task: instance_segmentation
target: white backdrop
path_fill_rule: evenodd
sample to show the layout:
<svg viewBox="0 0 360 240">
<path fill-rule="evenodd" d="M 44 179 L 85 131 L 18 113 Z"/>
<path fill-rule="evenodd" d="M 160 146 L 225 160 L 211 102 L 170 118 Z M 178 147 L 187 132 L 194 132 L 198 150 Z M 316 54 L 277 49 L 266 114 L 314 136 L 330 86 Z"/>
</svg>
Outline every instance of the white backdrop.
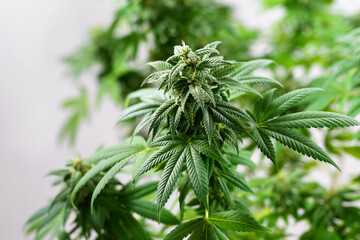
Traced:
<svg viewBox="0 0 360 240">
<path fill-rule="evenodd" d="M 56 192 L 50 187 L 51 179 L 45 178 L 45 174 L 50 170 L 63 167 L 67 158 L 72 157 L 76 152 L 81 152 L 83 156 L 88 156 L 102 143 L 108 145 L 116 143 L 121 139 L 121 134 L 113 128 L 120 111 L 107 100 L 103 106 L 94 116 L 91 122 L 82 127 L 79 136 L 76 147 L 72 148 L 57 143 L 57 133 L 67 114 L 61 110 L 60 103 L 63 99 L 76 94 L 75 88 L 65 73 L 64 65 L 60 62 L 60 58 L 76 49 L 85 39 L 89 27 L 99 24 L 107 24 L 111 20 L 114 4 L 112 0 L 5 0 L 1 0 L 0 5 L 0 160 L 0 239 L 15 240 L 25 239 L 23 232 L 23 225 L 28 217 L 36 210 L 44 205 L 49 198 Z M 275 11 L 260 18 L 256 16 L 259 11 L 258 4 L 252 0 L 225 0 L 236 7 L 236 15 L 255 27 L 261 26 L 264 30 L 282 11 Z M 336 6 L 344 11 L 353 12 L 360 8 L 360 1 L 352 0 L 340 0 Z M 93 76 L 83 76 L 90 82 L 95 83 Z"/>
</svg>

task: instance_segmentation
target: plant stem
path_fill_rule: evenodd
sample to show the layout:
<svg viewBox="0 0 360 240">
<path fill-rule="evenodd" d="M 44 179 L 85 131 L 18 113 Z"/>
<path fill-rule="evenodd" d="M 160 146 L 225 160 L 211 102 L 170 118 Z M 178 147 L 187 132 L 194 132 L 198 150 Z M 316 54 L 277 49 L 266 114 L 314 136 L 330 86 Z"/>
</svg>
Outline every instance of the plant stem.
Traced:
<svg viewBox="0 0 360 240">
<path fill-rule="evenodd" d="M 205 218 L 208 218 L 209 213 L 207 208 L 209 204 L 209 196 L 207 193 L 206 199 L 205 214 Z"/>
</svg>

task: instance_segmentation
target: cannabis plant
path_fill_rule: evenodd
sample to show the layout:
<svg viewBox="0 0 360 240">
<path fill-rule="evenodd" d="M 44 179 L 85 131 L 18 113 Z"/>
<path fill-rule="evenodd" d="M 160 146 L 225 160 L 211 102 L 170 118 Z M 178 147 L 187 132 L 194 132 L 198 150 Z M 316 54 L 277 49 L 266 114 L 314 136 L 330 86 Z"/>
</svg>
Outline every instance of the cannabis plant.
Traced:
<svg viewBox="0 0 360 240">
<path fill-rule="evenodd" d="M 174 1 L 162 0 L 134 0 L 132 1 L 122 1 L 121 5 L 116 10 L 113 18 L 109 26 L 93 28 L 90 33 L 89 40 L 74 53 L 64 59 L 70 74 L 76 79 L 96 66 L 98 70 L 97 80 L 96 97 L 90 95 L 83 86 L 77 96 L 64 103 L 64 108 L 68 109 L 70 114 L 61 131 L 60 137 L 74 143 L 77 130 L 82 121 L 90 117 L 93 109 L 93 102 L 100 103 L 104 96 L 108 96 L 117 104 L 121 104 L 128 94 L 139 88 L 140 84 L 150 71 L 146 66 L 146 57 L 151 61 L 165 58 L 171 54 L 173 47 L 182 38 L 197 47 L 201 47 L 210 40 L 223 39 L 225 46 L 224 50 L 227 56 L 236 57 L 236 59 L 246 59 L 249 55 L 249 44 L 256 36 L 256 32 L 248 30 L 238 21 L 233 18 L 230 7 L 212 0 L 178 0 Z M 144 57 L 139 57 L 139 51 Z"/>
<path fill-rule="evenodd" d="M 347 127 L 359 125 L 358 121 L 346 116 L 329 112 L 312 111 L 288 113 L 290 109 L 297 105 L 305 98 L 321 90 L 315 88 L 299 89 L 276 97 L 276 88 L 260 93 L 252 85 L 262 84 L 280 87 L 280 83 L 270 78 L 252 75 L 253 71 L 273 63 L 268 60 L 258 60 L 243 62 L 224 60 L 216 48 L 220 42 L 213 42 L 200 49 L 194 51 L 184 43 L 180 46 L 175 46 L 173 55 L 165 61 L 158 61 L 150 63 L 157 71 L 147 77 L 142 84 L 150 83 L 159 85 L 159 89 L 148 89 L 137 94 L 140 102 L 128 108 L 122 113 L 119 123 L 137 117 L 143 116 L 134 132 L 134 141 L 103 149 L 88 159 L 90 167 L 74 184 L 70 198 L 66 200 L 68 205 L 70 200 L 77 208 L 85 187 L 91 185 L 90 191 L 91 199 L 87 202 L 91 212 L 95 213 L 99 207 L 111 208 L 112 204 L 103 204 L 103 199 L 112 195 L 106 189 L 111 187 L 115 175 L 128 163 L 132 160 L 135 171 L 133 180 L 134 184 L 146 173 L 153 169 L 162 171 L 156 194 L 156 219 L 161 222 L 164 215 L 170 214 L 163 209 L 176 187 L 179 193 L 179 225 L 168 234 L 164 239 L 182 239 L 190 235 L 190 239 L 238 239 L 233 232 L 268 231 L 252 215 L 244 202 L 238 196 L 233 194 L 235 189 L 250 193 L 254 193 L 247 183 L 243 175 L 237 171 L 237 164 L 251 166 L 252 162 L 243 153 L 242 146 L 246 146 L 246 142 L 254 142 L 261 152 L 277 166 L 273 140 L 311 158 L 328 163 L 339 169 L 326 152 L 311 140 L 295 129 L 330 127 Z M 252 109 L 241 109 L 230 101 L 240 94 L 256 94 L 258 98 Z M 135 135 L 144 127 L 148 127 L 149 139 L 140 141 Z M 113 204 L 123 204 L 123 200 L 115 198 Z M 104 222 L 104 216 L 99 215 L 99 221 Z M 137 239 L 130 232 L 129 239 Z M 125 204 L 125 210 L 132 210 Z M 120 219 L 112 224 L 119 224 Z M 105 231 L 100 229 L 98 235 Z"/>
</svg>

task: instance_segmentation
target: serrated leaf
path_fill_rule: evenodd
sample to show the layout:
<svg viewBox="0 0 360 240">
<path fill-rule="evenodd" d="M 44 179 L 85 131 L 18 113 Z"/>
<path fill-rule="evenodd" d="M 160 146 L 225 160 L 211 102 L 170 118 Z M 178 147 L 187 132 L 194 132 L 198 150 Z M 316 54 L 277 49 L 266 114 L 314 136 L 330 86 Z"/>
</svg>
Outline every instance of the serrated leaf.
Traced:
<svg viewBox="0 0 360 240">
<path fill-rule="evenodd" d="M 268 78 L 264 77 L 252 76 L 238 76 L 234 78 L 240 83 L 238 84 L 250 84 L 248 85 L 257 84 L 275 84 L 281 87 L 282 87 L 282 84 L 279 82 L 273 79 Z"/>
<path fill-rule="evenodd" d="M 255 168 L 256 166 L 256 164 L 251 160 L 252 152 L 244 150 L 242 150 L 238 153 L 233 152 L 226 149 L 225 150 L 225 156 L 232 164 L 236 165 L 240 164 L 251 168 Z"/>
<path fill-rule="evenodd" d="M 142 151 L 145 147 L 144 145 L 140 144 L 121 144 L 117 145 L 104 148 L 98 151 L 94 154 L 88 158 L 86 160 L 87 163 L 91 164 L 95 164 L 101 160 L 107 159 L 114 156 L 122 154 L 127 154 L 127 153 L 131 154 L 133 153 Z"/>
<path fill-rule="evenodd" d="M 91 212 L 93 212 L 93 208 L 94 202 L 97 197 L 105 186 L 128 162 L 133 156 L 130 156 L 130 157 L 123 159 L 116 163 L 102 178 L 97 185 L 92 194 L 91 202 L 90 206 L 91 210 Z"/>
<path fill-rule="evenodd" d="M 274 128 L 272 127 L 265 130 L 270 136 L 274 138 L 282 144 L 300 153 L 313 158 L 317 160 L 326 162 L 332 165 L 340 171 L 339 167 L 333 162 L 326 152 L 313 142 L 309 139 L 303 136 L 292 130 L 284 128 Z"/>
<path fill-rule="evenodd" d="M 241 190 L 252 193 L 254 193 L 252 190 L 248 185 L 244 179 L 235 172 L 233 171 L 222 171 L 218 173 L 220 174 L 219 175 L 233 185 Z"/>
<path fill-rule="evenodd" d="M 275 116 L 279 115 L 291 108 L 297 105 L 308 96 L 316 92 L 321 91 L 322 91 L 322 89 L 316 88 L 302 88 L 304 89 L 300 89 L 292 91 L 279 97 L 272 101 L 272 102 L 267 110 L 265 111 L 264 116 L 266 116 L 266 119 L 270 119 Z"/>
<path fill-rule="evenodd" d="M 230 114 L 226 111 L 225 111 L 221 108 L 217 107 L 213 108 L 214 107 L 210 107 L 211 112 L 213 113 L 213 120 L 224 124 L 231 129 L 236 131 L 239 134 L 247 134 L 246 130 L 244 128 L 238 120 L 238 119 L 231 114 Z"/>
<path fill-rule="evenodd" d="M 214 123 L 211 116 L 210 115 L 208 111 L 208 108 L 205 108 L 203 112 L 203 121 L 205 132 L 206 132 L 209 145 L 213 144 L 212 143 L 213 135 L 214 134 L 212 133 L 216 131 L 215 128 Z"/>
<path fill-rule="evenodd" d="M 71 196 L 71 200 L 72 204 L 75 197 L 77 192 L 90 180 L 95 176 L 101 172 L 116 164 L 116 163 L 132 156 L 138 152 L 142 151 L 145 147 L 141 145 L 140 145 L 129 146 L 131 150 L 119 153 L 117 151 L 117 154 L 111 156 L 112 151 L 111 153 L 106 152 L 106 155 L 101 155 L 101 159 L 107 158 L 107 159 L 99 163 L 92 168 L 78 181 L 73 190 Z"/>
<path fill-rule="evenodd" d="M 211 224 L 211 226 L 216 237 L 216 240 L 218 239 L 219 240 L 231 240 L 217 227 L 215 226 L 217 225 Z"/>
<path fill-rule="evenodd" d="M 193 232 L 198 226 L 203 224 L 203 218 L 199 218 L 183 223 L 170 232 L 164 239 L 165 240 L 181 240 L 183 239 Z"/>
<path fill-rule="evenodd" d="M 264 227 L 259 223 L 251 216 L 247 213 L 242 212 L 237 210 L 231 210 L 229 211 L 219 212 L 212 214 L 208 217 L 208 220 L 213 224 L 219 227 L 229 230 L 241 232 L 263 231 L 267 231 L 269 230 L 265 227 Z"/>
<path fill-rule="evenodd" d="M 261 151 L 266 156 L 272 161 L 276 168 L 278 167 L 275 154 L 275 149 L 270 139 L 264 131 L 260 129 L 256 128 L 254 128 L 252 134 L 253 137 L 256 143 L 256 144 Z"/>
<path fill-rule="evenodd" d="M 210 146 L 205 140 L 192 140 L 190 143 L 191 147 L 195 148 L 198 152 L 205 155 L 210 158 L 214 160 L 228 164 L 228 162 L 222 157 L 220 152 L 215 148 Z"/>
<path fill-rule="evenodd" d="M 149 132 L 161 124 L 161 123 L 165 118 L 170 111 L 176 106 L 175 100 L 173 99 L 172 99 L 165 102 L 160 106 L 159 106 L 153 114 L 151 118 L 151 122 L 149 130 Z"/>
<path fill-rule="evenodd" d="M 335 113 L 314 111 L 308 112 L 301 112 L 284 115 L 274 119 L 266 122 L 265 124 L 270 126 L 292 128 L 319 128 L 326 127 L 330 128 L 341 127 L 345 127 L 356 126 L 360 124 L 358 121 L 347 116 Z"/>
<path fill-rule="evenodd" d="M 161 177 L 158 187 L 156 200 L 158 205 L 158 212 L 159 214 L 166 203 L 174 189 L 177 181 L 180 176 L 183 164 L 184 164 L 186 156 L 186 146 L 183 146 L 179 148 L 177 152 L 173 154 L 171 158 L 167 162 Z"/>
<path fill-rule="evenodd" d="M 132 185 L 127 185 L 126 184 L 127 188 L 124 187 L 120 194 L 121 194 L 123 190 L 125 192 L 124 195 L 128 198 L 134 199 L 138 199 L 143 197 L 156 191 L 158 183 L 157 181 L 151 181 L 153 182 L 148 182 L 134 188 L 133 187 Z"/>
<path fill-rule="evenodd" d="M 269 105 L 270 106 L 273 95 L 276 89 L 271 89 L 263 93 L 263 97 L 259 97 L 254 106 L 254 109 L 253 114 L 255 119 L 254 120 L 259 123 L 260 122 L 262 122 L 264 118 L 264 110 L 268 109 Z"/>
<path fill-rule="evenodd" d="M 232 86 L 231 89 L 235 91 L 234 92 L 238 91 L 239 92 L 243 92 L 249 94 L 254 94 L 259 96 L 262 97 L 262 95 L 257 91 L 251 88 L 239 85 L 240 86 Z"/>
<path fill-rule="evenodd" d="M 151 202 L 142 200 L 135 199 L 125 203 L 129 210 L 134 212 L 146 218 L 161 222 L 162 223 L 169 225 L 175 225 L 179 223 L 178 219 L 169 211 L 165 209 L 162 210 L 160 215 L 158 215 L 157 208 L 156 204 L 155 204 Z"/>
<path fill-rule="evenodd" d="M 173 65 L 167 62 L 163 61 L 152 61 L 154 62 L 149 62 L 148 65 L 152 66 L 154 68 L 159 71 L 164 70 L 170 70 L 173 66 Z"/>
<path fill-rule="evenodd" d="M 134 182 L 137 179 L 143 174 L 167 159 L 173 155 L 174 153 L 178 151 L 178 148 L 183 146 L 182 142 L 178 143 L 174 143 L 164 146 L 164 147 L 157 151 L 148 159 L 146 161 L 142 166 L 139 171 L 134 178 Z"/>
<path fill-rule="evenodd" d="M 169 74 L 171 70 L 165 70 L 161 71 L 155 72 L 151 74 L 141 83 L 141 87 L 146 84 L 149 83 L 156 82 L 160 80 L 160 79 L 165 77 Z"/>
<path fill-rule="evenodd" d="M 206 196 L 208 192 L 208 181 L 206 169 L 203 160 L 198 152 L 194 147 L 190 146 L 188 146 L 186 150 L 186 163 L 188 174 L 194 190 L 200 201 L 206 208 Z"/>
<path fill-rule="evenodd" d="M 121 115 L 119 120 L 117 124 L 119 124 L 119 123 L 133 118 L 145 115 L 150 113 L 151 114 L 157 110 L 160 106 L 160 104 L 139 103 L 138 103 L 126 109 Z"/>
<path fill-rule="evenodd" d="M 236 77 L 248 75 L 257 69 L 262 68 L 274 62 L 272 60 L 262 59 L 257 59 L 259 60 L 255 60 L 249 61 L 245 63 L 238 69 L 235 72 L 231 74 L 231 76 Z"/>
<path fill-rule="evenodd" d="M 224 180 L 220 178 L 217 178 L 217 180 L 219 184 L 220 188 L 224 195 L 226 199 L 226 200 L 230 202 L 231 200 L 230 192 Z"/>
<path fill-rule="evenodd" d="M 217 106 L 223 110 L 242 119 L 252 122 L 254 122 L 252 118 L 244 111 L 235 106 L 230 103 L 222 101 L 218 101 Z"/>
<path fill-rule="evenodd" d="M 213 48 L 201 48 L 203 49 L 199 49 L 195 51 L 195 54 L 202 58 L 202 57 L 206 55 L 210 55 L 214 53 L 219 54 L 219 51 L 217 49 Z"/>
<path fill-rule="evenodd" d="M 214 69 L 211 69 L 211 74 L 217 78 L 223 77 L 228 75 L 234 72 L 239 68 L 245 64 L 243 63 L 238 63 L 236 62 L 231 65 L 218 67 Z"/>
</svg>

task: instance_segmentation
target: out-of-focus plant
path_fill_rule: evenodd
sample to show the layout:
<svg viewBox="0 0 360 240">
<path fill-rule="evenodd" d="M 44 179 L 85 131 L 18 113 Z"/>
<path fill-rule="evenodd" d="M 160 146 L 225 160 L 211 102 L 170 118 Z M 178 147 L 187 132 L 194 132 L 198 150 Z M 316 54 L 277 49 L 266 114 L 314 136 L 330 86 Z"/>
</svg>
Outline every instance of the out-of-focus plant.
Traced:
<svg viewBox="0 0 360 240">
<path fill-rule="evenodd" d="M 139 88 L 142 81 L 150 71 L 145 65 L 144 57 L 150 61 L 167 57 L 172 53 L 174 45 L 183 39 L 195 47 L 203 46 L 206 42 L 218 39 L 223 39 L 223 51 L 226 56 L 237 60 L 249 58 L 249 44 L 257 35 L 255 31 L 248 30 L 233 17 L 229 6 L 221 4 L 213 0 L 178 0 L 174 1 L 162 0 L 135 0 L 133 1 L 122 1 L 120 6 L 117 10 L 109 27 L 103 28 L 95 28 L 91 31 L 89 41 L 72 55 L 65 58 L 70 74 L 76 79 L 93 67 L 98 66 L 98 72 L 97 100 L 92 100 L 91 95 L 86 103 L 71 109 L 70 117 L 63 127 L 60 136 L 63 140 L 68 138 L 72 144 L 75 140 L 77 129 L 82 121 L 90 116 L 93 101 L 99 103 L 105 95 L 110 96 L 115 103 L 121 103 L 127 94 Z M 77 101 L 83 103 L 83 95 L 87 92 L 83 89 Z"/>
<path fill-rule="evenodd" d="M 285 90 L 290 89 L 295 89 L 299 86 L 305 87 L 310 80 L 308 73 L 314 66 L 326 68 L 340 57 L 336 54 L 328 55 L 327 52 L 333 47 L 334 39 L 351 31 L 356 26 L 356 21 L 350 21 L 349 17 L 344 16 L 336 13 L 331 8 L 334 0 L 319 0 L 315 1 L 309 0 L 262 0 L 263 4 L 268 8 L 281 7 L 284 11 L 285 16 L 275 23 L 270 34 L 268 43 L 272 47 L 267 56 L 275 61 L 278 65 L 274 67 L 274 73 L 279 80 L 284 84 Z M 298 70 L 304 74 L 295 74 Z"/>
<path fill-rule="evenodd" d="M 158 233 L 152 230 L 149 224 L 145 219 L 149 219 L 156 220 L 167 226 L 178 224 L 178 219 L 165 209 L 159 218 L 157 212 L 157 207 L 152 201 L 158 182 L 150 182 L 140 185 L 135 188 L 132 183 L 124 184 L 117 179 L 110 177 L 106 171 L 98 171 L 94 174 L 94 165 L 99 166 L 106 170 L 106 164 L 117 161 L 121 161 L 120 165 L 124 166 L 135 154 L 147 152 L 144 139 L 139 138 L 131 144 L 98 150 L 94 155 L 87 159 L 77 158 L 69 162 L 66 169 L 62 169 L 50 172 L 49 175 L 57 177 L 53 185 L 62 187 L 54 199 L 46 206 L 35 213 L 27 222 L 27 234 L 34 234 L 34 239 L 61 239 L 65 240 L 76 239 L 112 239 L 150 239 L 154 237 L 164 238 L 162 231 Z M 70 198 L 75 186 L 82 184 L 82 187 L 73 203 L 77 207 L 74 208 Z M 93 200 L 92 198 L 93 192 L 98 192 L 96 205 L 90 209 Z M 90 175 L 92 178 L 83 185 L 83 177 Z M 105 178 L 106 180 L 106 186 L 102 185 L 102 190 L 100 194 L 98 184 L 103 184 Z M 102 162 L 97 165 L 96 164 L 103 159 L 107 159 L 107 163 Z M 107 158 L 109 154 L 113 158 Z"/>
<path fill-rule="evenodd" d="M 359 183 L 353 182 L 339 188 L 326 189 L 318 183 L 304 180 L 308 173 L 307 171 L 297 170 L 291 172 L 283 170 L 269 177 L 258 178 L 250 181 L 250 184 L 257 193 L 256 200 L 250 200 L 251 196 L 239 192 L 238 195 L 246 201 L 250 208 L 254 210 L 254 214 L 258 217 L 260 222 L 274 230 L 272 234 L 280 236 L 280 239 L 285 239 L 290 234 L 285 232 L 289 221 L 302 222 L 307 222 L 310 228 L 304 232 L 296 232 L 302 240 L 318 239 L 337 240 L 343 239 L 350 240 L 354 240 L 359 238 L 360 234 L 359 230 L 360 224 L 358 220 L 360 215 L 360 208 L 356 206 L 360 198 L 360 187 Z M 240 234 L 241 239 L 278 239 L 267 233 L 264 236 L 251 234 Z M 281 224 L 282 220 L 286 225 Z"/>
</svg>

